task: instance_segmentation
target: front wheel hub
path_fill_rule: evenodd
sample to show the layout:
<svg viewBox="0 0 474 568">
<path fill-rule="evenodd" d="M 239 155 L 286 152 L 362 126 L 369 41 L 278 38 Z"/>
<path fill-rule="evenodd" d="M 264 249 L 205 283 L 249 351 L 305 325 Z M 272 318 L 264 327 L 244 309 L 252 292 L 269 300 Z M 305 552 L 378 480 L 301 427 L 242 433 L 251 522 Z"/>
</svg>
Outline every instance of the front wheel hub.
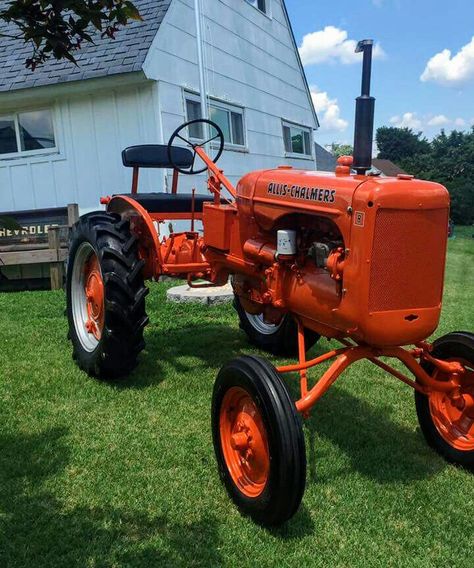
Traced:
<svg viewBox="0 0 474 568">
<path fill-rule="evenodd" d="M 460 360 L 451 361 L 447 363 L 462 365 L 463 371 L 458 378 L 459 387 L 453 395 L 437 391 L 432 391 L 429 397 L 430 410 L 434 424 L 439 433 L 447 443 L 458 450 L 467 451 L 474 450 L 474 372 L 469 369 L 469 362 Z M 450 377 L 440 369 L 436 369 L 432 376 L 441 380 Z"/>
<path fill-rule="evenodd" d="M 247 449 L 249 445 L 249 440 L 247 435 L 243 432 L 238 432 L 233 434 L 232 434 L 230 442 L 233 449 L 237 451 L 241 451 Z"/>
<path fill-rule="evenodd" d="M 260 410 L 251 396 L 247 391 L 239 387 L 232 387 L 225 395 L 222 403 L 220 415 L 220 431 L 221 445 L 226 465 L 234 483 L 246 497 L 258 497 L 264 490 L 268 479 L 270 468 L 270 457 L 266 430 Z"/>
</svg>

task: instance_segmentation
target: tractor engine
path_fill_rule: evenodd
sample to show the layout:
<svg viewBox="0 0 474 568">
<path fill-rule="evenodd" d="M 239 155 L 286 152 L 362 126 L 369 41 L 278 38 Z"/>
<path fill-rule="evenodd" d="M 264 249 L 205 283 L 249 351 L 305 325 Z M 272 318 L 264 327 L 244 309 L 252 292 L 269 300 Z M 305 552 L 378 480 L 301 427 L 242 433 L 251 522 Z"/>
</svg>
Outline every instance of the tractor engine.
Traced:
<svg viewBox="0 0 474 568">
<path fill-rule="evenodd" d="M 250 220 L 241 229 L 240 244 L 245 259 L 254 266 L 253 270 L 234 277 L 234 288 L 246 310 L 251 313 L 262 313 L 266 322 L 275 323 L 287 310 L 295 313 L 307 327 L 327 337 L 351 336 L 358 341 L 378 346 L 402 345 L 417 342 L 431 334 L 438 324 L 441 304 L 447 238 L 449 199 L 446 189 L 439 184 L 417 180 L 403 174 L 394 179 L 350 174 L 350 157 L 341 159 L 335 175 L 319 172 L 294 170 L 287 166 L 249 174 L 240 181 L 237 188 L 238 216 Z M 254 278 L 260 270 L 265 278 Z"/>
</svg>

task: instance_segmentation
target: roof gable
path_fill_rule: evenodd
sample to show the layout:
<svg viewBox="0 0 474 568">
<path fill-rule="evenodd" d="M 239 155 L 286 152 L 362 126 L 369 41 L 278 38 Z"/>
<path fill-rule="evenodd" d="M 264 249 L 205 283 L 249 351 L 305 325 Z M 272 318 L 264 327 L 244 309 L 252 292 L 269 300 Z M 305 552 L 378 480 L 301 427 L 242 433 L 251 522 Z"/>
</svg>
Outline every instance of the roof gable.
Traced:
<svg viewBox="0 0 474 568">
<path fill-rule="evenodd" d="M 325 171 L 334 172 L 336 165 L 336 160 L 335 156 L 328 151 L 319 144 L 315 142 L 316 167 L 318 171 Z"/>
<path fill-rule="evenodd" d="M 407 173 L 398 166 L 388 159 L 384 159 L 374 158 L 372 161 L 372 165 L 384 175 L 388 177 L 395 177 L 400 174 L 405 174 Z"/>
<path fill-rule="evenodd" d="M 283 10 L 287 25 L 289 29 L 292 41 L 295 51 L 297 59 L 298 65 L 300 69 L 303 79 L 306 91 L 307 91 L 308 99 L 313 115 L 316 126 L 318 129 L 320 126 L 319 119 L 318 119 L 312 98 L 310 89 L 307 80 L 306 74 L 300 56 L 298 47 L 291 22 L 286 5 L 285 0 L 281 0 Z"/>
<path fill-rule="evenodd" d="M 58 61 L 53 59 L 48 61 L 33 72 L 25 67 L 24 60 L 30 56 L 32 49 L 31 45 L 19 39 L 0 37 L 0 91 L 10 91 L 44 85 L 68 82 L 141 70 L 146 55 L 172 0 L 133 0 L 144 20 L 140 22 L 133 22 L 117 32 L 115 40 L 100 37 L 100 31 L 92 34 L 95 44 L 84 43 L 82 48 L 74 54 L 79 66 L 65 60 Z M 0 33 L 16 33 L 16 26 L 0 21 Z M 0 7 L 6 6 L 9 0 L 0 0 Z"/>
</svg>

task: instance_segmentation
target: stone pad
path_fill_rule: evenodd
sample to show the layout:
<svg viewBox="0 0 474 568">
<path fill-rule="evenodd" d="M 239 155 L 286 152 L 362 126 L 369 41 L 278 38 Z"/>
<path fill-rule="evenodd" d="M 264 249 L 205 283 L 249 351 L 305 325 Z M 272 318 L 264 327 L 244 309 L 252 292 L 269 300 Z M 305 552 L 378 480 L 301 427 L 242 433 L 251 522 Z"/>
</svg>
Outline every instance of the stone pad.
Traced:
<svg viewBox="0 0 474 568">
<path fill-rule="evenodd" d="M 234 296 L 232 287 L 229 283 L 223 286 L 215 286 L 204 288 L 191 288 L 187 285 L 183 285 L 170 288 L 167 292 L 167 300 L 180 303 L 193 302 L 208 305 L 212 305 L 224 303 L 232 301 Z"/>
</svg>

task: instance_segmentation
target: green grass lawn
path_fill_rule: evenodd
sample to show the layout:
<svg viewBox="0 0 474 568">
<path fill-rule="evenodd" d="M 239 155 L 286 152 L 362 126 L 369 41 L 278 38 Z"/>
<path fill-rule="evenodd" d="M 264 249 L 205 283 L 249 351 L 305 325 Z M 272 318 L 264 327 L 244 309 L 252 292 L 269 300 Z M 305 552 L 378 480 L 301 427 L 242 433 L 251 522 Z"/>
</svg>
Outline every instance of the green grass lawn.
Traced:
<svg viewBox="0 0 474 568">
<path fill-rule="evenodd" d="M 209 308 L 165 303 L 166 284 L 152 285 L 147 301 L 151 322 L 146 331 L 147 349 L 133 375 L 118 385 L 90 379 L 74 365 L 66 335 L 63 292 L 0 294 L 0 567 L 199 566 L 473 566 L 474 476 L 447 464 L 426 446 L 417 425 L 412 390 L 368 363 L 356 363 L 317 404 L 305 426 L 308 463 L 307 488 L 301 509 L 286 527 L 268 532 L 239 515 L 218 480 L 210 433 L 210 402 L 213 383 L 219 368 L 232 357 L 251 352 L 230 306 Z M 459 229 L 455 240 L 450 242 L 443 316 L 436 337 L 452 330 L 474 330 L 474 241 L 469 237 L 473 230 Z M 313 352 L 320 353 L 330 345 L 324 339 Z"/>
</svg>

